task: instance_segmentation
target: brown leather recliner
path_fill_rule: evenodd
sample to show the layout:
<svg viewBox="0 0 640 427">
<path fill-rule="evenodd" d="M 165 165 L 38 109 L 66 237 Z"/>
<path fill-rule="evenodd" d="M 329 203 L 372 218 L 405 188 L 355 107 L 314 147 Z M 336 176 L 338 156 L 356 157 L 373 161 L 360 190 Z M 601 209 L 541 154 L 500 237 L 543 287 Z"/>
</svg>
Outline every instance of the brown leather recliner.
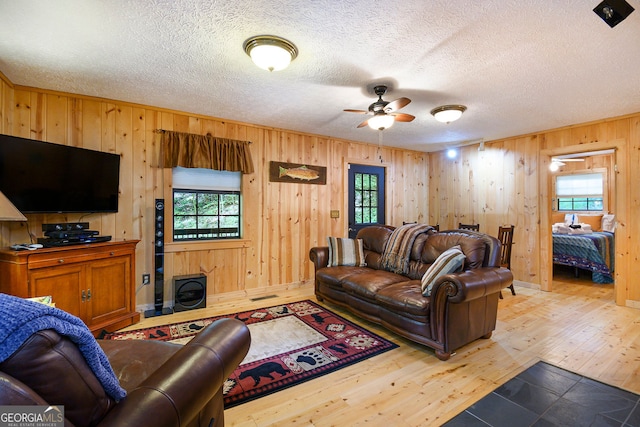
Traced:
<svg viewBox="0 0 640 427">
<path fill-rule="evenodd" d="M 66 426 L 112 426 L 116 427 L 135 426 L 224 426 L 222 389 L 225 381 L 247 354 L 250 343 L 250 332 L 243 323 L 234 319 L 221 319 L 209 325 L 184 346 L 165 342 L 140 340 L 98 340 L 127 396 L 117 403 L 109 397 L 87 364 L 77 346 L 68 338 L 50 329 L 34 333 L 22 346 L 0 365 L 0 405 L 64 405 Z"/>
</svg>

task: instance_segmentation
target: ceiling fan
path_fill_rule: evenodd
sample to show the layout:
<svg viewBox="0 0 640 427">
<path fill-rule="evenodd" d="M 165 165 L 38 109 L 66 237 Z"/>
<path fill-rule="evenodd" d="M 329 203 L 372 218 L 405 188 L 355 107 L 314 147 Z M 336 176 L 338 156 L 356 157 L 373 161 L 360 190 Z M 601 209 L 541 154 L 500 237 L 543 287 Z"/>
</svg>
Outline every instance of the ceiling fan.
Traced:
<svg viewBox="0 0 640 427">
<path fill-rule="evenodd" d="M 374 116 L 364 121 L 356 127 L 359 128 L 369 125 L 372 129 L 383 130 L 392 126 L 395 121 L 404 122 L 410 122 L 416 118 L 412 115 L 396 112 L 410 103 L 412 101 L 406 97 L 402 97 L 390 102 L 382 100 L 382 96 L 387 92 L 387 86 L 383 85 L 374 86 L 374 93 L 378 96 L 378 100 L 373 103 L 369 106 L 368 111 L 362 110 L 345 109 L 344 111 L 356 113 L 373 115 Z"/>
</svg>

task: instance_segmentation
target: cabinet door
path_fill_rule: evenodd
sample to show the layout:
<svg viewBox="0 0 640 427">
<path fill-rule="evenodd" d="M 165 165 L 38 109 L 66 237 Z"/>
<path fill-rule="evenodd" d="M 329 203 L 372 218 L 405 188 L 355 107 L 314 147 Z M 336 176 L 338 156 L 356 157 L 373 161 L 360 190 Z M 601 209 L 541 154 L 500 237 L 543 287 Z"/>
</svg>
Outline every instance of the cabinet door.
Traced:
<svg viewBox="0 0 640 427">
<path fill-rule="evenodd" d="M 83 318 L 85 309 L 87 294 L 82 292 L 83 278 L 84 274 L 82 265 L 77 264 L 75 265 L 60 266 L 31 270 L 29 275 L 30 287 L 29 297 L 33 297 L 51 295 L 56 307 L 78 317 Z"/>
<path fill-rule="evenodd" d="M 85 322 L 90 326 L 98 324 L 119 316 L 125 315 L 131 311 L 130 293 L 131 289 L 131 256 L 116 256 L 90 262 L 87 266 L 87 280 L 85 285 L 90 293 L 90 301 Z"/>
</svg>

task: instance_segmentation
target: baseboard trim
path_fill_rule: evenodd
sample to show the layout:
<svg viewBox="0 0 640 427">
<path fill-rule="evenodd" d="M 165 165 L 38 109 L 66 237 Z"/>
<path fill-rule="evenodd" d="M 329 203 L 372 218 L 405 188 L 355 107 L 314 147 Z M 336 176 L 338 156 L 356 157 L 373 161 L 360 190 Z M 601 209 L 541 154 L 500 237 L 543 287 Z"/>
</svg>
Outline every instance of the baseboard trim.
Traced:
<svg viewBox="0 0 640 427">
<path fill-rule="evenodd" d="M 313 281 L 311 280 L 301 282 L 278 285 L 261 288 L 249 289 L 218 294 L 207 295 L 207 307 L 220 303 L 236 300 L 247 299 L 261 299 L 279 292 L 283 292 L 306 287 L 313 286 Z M 143 313 L 148 310 L 151 310 L 155 308 L 154 304 L 136 305 L 136 311 Z M 172 307 L 174 303 L 173 299 L 165 300 L 163 306 L 166 307 Z"/>
</svg>

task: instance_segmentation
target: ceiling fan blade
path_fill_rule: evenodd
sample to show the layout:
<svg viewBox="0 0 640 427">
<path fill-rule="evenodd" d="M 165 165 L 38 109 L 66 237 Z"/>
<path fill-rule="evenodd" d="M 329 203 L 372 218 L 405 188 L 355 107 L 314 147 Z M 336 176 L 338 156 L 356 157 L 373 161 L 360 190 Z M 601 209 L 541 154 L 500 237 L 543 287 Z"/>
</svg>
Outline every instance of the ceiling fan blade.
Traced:
<svg viewBox="0 0 640 427">
<path fill-rule="evenodd" d="M 407 105 L 412 101 L 406 97 L 402 97 L 390 102 L 384 107 L 384 111 L 388 113 L 389 112 L 401 109 Z"/>
<path fill-rule="evenodd" d="M 347 112 L 363 114 L 369 114 L 369 111 L 362 110 L 346 109 L 342 110 L 346 112 Z"/>
<path fill-rule="evenodd" d="M 395 121 L 402 122 L 410 122 L 414 120 L 415 116 L 403 113 L 391 113 L 388 115 L 392 115 L 394 117 Z"/>
<path fill-rule="evenodd" d="M 583 162 L 586 160 L 582 158 L 552 158 L 552 161 L 559 162 Z"/>
<path fill-rule="evenodd" d="M 368 124 L 368 119 L 364 121 L 357 126 L 357 128 L 361 128 L 367 126 Z"/>
</svg>

